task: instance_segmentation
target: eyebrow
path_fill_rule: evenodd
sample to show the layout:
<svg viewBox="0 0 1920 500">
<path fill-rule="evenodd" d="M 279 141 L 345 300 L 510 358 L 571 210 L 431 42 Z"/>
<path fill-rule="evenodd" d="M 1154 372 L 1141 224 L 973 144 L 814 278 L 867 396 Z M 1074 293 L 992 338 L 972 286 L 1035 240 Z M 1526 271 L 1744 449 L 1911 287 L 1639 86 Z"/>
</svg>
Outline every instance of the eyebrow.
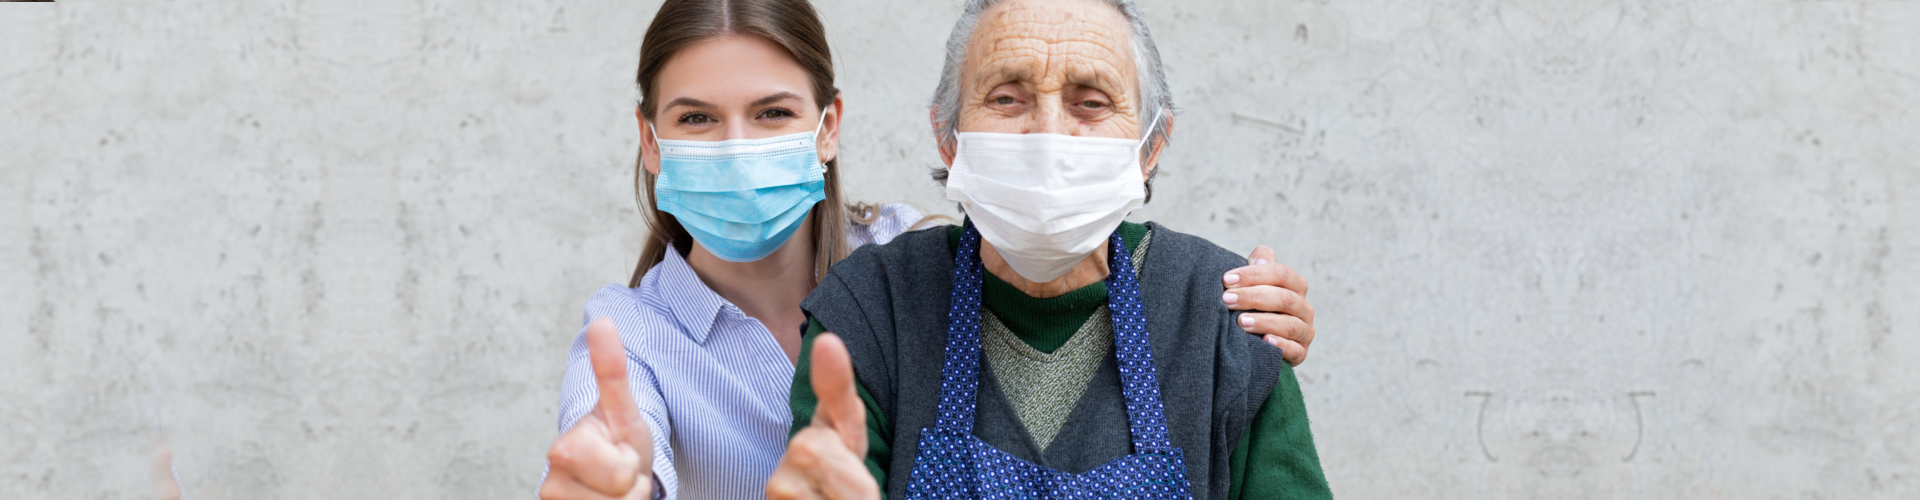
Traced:
<svg viewBox="0 0 1920 500">
<path fill-rule="evenodd" d="M 698 108 L 707 108 L 709 109 L 717 107 L 709 103 L 688 97 L 680 97 L 671 101 L 661 108 L 664 110 L 672 108 L 676 106 L 686 106 Z"/>
<path fill-rule="evenodd" d="M 792 92 L 786 92 L 784 91 L 763 97 L 752 102 L 748 107 L 758 107 L 789 99 L 800 99 L 799 95 Z"/>
<path fill-rule="evenodd" d="M 696 108 L 714 109 L 718 107 L 708 102 L 688 97 L 680 97 L 669 102 L 660 109 L 670 109 L 676 106 L 686 106 Z M 752 102 L 748 107 L 758 107 L 790 99 L 801 99 L 799 95 L 792 92 L 784 91 L 760 98 Z"/>
<path fill-rule="evenodd" d="M 1082 87 L 1095 89 L 1107 94 L 1112 99 L 1119 101 L 1128 100 L 1124 94 L 1130 89 L 1118 76 L 1098 69 L 1080 68 L 1074 68 L 1067 71 L 1066 80 L 1069 84 Z"/>
<path fill-rule="evenodd" d="M 1031 80 L 1035 72 L 1031 66 L 1031 61 L 1011 61 L 1003 60 L 994 63 L 980 72 L 973 83 L 988 92 L 1000 85 L 1008 83 L 1025 82 Z"/>
</svg>

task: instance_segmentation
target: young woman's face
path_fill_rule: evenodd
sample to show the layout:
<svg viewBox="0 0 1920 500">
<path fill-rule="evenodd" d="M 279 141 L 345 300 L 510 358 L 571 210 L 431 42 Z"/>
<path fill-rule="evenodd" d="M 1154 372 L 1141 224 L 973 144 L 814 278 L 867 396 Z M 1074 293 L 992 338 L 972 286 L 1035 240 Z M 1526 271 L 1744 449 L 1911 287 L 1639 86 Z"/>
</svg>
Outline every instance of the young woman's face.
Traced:
<svg viewBox="0 0 1920 500">
<path fill-rule="evenodd" d="M 811 77 L 781 46 L 751 35 L 732 35 L 690 45 L 669 58 L 657 76 L 656 90 L 659 107 L 651 124 L 641 115 L 640 131 L 648 171 L 658 176 L 659 166 L 653 134 L 662 139 L 715 141 L 764 138 L 816 130 L 819 125 L 817 141 L 821 161 L 833 160 L 837 154 L 838 100 L 824 110 L 813 100 Z"/>
</svg>

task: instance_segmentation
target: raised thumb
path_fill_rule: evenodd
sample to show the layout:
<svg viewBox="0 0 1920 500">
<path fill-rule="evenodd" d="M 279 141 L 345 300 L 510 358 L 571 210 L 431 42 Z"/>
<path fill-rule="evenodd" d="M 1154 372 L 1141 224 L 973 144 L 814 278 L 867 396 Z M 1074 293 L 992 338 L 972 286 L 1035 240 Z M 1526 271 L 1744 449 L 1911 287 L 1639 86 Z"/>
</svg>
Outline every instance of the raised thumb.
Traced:
<svg viewBox="0 0 1920 500">
<path fill-rule="evenodd" d="M 842 340 L 830 333 L 823 333 L 814 340 L 811 352 L 811 384 L 818 399 L 813 425 L 824 425 L 835 431 L 850 450 L 859 455 L 864 455 L 867 447 L 866 410 L 854 386 L 855 381 L 849 354 Z"/>
<path fill-rule="evenodd" d="M 638 409 L 628 382 L 626 350 L 613 323 L 608 318 L 598 318 L 589 325 L 587 333 L 587 344 L 591 364 L 596 378 L 599 397 L 596 409 L 605 421 L 614 441 L 628 441 L 638 418 Z"/>
</svg>

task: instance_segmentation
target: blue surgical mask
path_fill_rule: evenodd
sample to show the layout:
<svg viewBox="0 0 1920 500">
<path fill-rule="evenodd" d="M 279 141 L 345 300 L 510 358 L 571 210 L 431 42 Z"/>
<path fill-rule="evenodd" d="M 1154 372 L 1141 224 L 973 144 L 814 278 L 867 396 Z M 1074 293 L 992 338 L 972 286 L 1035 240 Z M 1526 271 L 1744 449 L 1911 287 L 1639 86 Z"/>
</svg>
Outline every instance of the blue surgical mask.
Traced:
<svg viewBox="0 0 1920 500">
<path fill-rule="evenodd" d="M 817 130 L 768 138 L 719 141 L 663 140 L 654 135 L 660 150 L 660 176 L 656 179 L 655 192 L 658 208 L 673 215 L 696 241 L 720 259 L 735 262 L 757 261 L 774 252 L 792 236 L 815 204 L 825 199 L 825 165 L 818 159 L 815 142 Z"/>
</svg>

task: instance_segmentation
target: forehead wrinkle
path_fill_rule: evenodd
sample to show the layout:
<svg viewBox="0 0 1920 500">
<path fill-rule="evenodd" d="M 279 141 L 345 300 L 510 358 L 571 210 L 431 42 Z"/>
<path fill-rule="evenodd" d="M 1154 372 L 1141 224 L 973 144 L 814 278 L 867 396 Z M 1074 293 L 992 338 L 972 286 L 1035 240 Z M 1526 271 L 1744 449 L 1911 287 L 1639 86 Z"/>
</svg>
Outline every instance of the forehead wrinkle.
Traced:
<svg viewBox="0 0 1920 500">
<path fill-rule="evenodd" d="M 992 20 L 999 23 L 1007 24 L 1035 23 L 1047 26 L 1057 25 L 1070 21 L 1074 17 L 1073 12 L 1049 8 L 1038 2 L 1028 2 L 1015 1 L 1001 3 L 993 7 Z"/>
<path fill-rule="evenodd" d="M 968 55 L 974 74 L 964 82 L 978 86 L 970 94 L 979 95 L 992 90 L 989 86 L 1008 81 L 1025 81 L 1043 91 L 1062 90 L 1069 85 L 1080 85 L 1102 90 L 1119 105 L 1130 100 L 1139 90 L 1125 77 L 1133 65 L 1130 29 L 1119 14 L 1098 3 L 1088 2 L 1094 9 L 1076 10 L 1060 9 L 1053 3 L 1015 1 L 1000 4 L 985 16 L 975 32 Z"/>
<path fill-rule="evenodd" d="M 1060 86 L 1076 85 L 1098 89 L 1107 94 L 1120 108 L 1131 108 L 1132 97 L 1137 91 L 1126 76 L 1133 65 L 1131 45 L 1112 36 L 1114 25 L 1094 19 L 1080 18 L 1069 23 L 1081 36 L 1070 40 L 1057 37 L 1049 43 L 1049 50 L 1060 55 L 1049 60 L 1058 62 L 1059 66 L 1048 68 L 1047 74 L 1061 77 Z M 1062 32 L 1069 31 L 1069 26 L 1060 26 Z"/>
<path fill-rule="evenodd" d="M 968 80 L 975 94 L 986 93 L 999 83 L 1014 81 L 1033 81 L 1035 73 L 1045 66 L 1043 61 L 1048 57 L 1044 50 L 1020 39 L 1000 39 L 991 44 L 974 51 L 969 57 L 973 72 Z"/>
<path fill-rule="evenodd" d="M 982 83 L 998 76 L 1006 76 L 1015 81 L 1031 81 L 1045 78 L 1045 73 L 1051 66 L 1053 56 L 1049 41 L 1057 37 L 1057 29 L 1053 20 L 1036 12 L 1020 8 L 1016 5 L 1008 8 L 1013 12 L 1002 12 L 994 18 L 997 23 L 977 32 L 976 36 L 990 33 L 999 37 L 983 43 L 974 44 L 980 55 L 991 62 L 979 72 Z"/>
</svg>

